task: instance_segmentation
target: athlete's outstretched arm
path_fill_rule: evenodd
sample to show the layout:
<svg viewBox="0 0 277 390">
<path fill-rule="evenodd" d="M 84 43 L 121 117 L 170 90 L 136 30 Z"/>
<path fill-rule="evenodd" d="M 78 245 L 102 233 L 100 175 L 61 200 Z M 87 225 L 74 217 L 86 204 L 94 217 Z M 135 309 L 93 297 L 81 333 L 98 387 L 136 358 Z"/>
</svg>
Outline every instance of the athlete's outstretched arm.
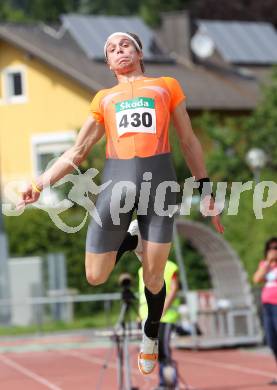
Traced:
<svg viewBox="0 0 277 390">
<path fill-rule="evenodd" d="M 62 154 L 50 168 L 37 178 L 35 184 L 38 190 L 42 190 L 45 186 L 54 184 L 56 182 L 67 174 L 71 172 L 85 160 L 92 148 L 101 138 L 104 134 L 105 130 L 103 125 L 96 121 L 92 115 L 89 115 L 81 128 L 80 132 L 79 132 L 74 145 Z M 39 196 L 39 192 L 34 190 L 34 187 L 31 183 L 23 194 L 22 192 L 22 202 L 18 205 L 32 203 L 38 200 Z"/>
<path fill-rule="evenodd" d="M 173 112 L 173 120 L 184 156 L 192 175 L 197 179 L 208 177 L 204 161 L 203 151 L 201 145 L 192 128 L 190 119 L 186 109 L 185 103 L 183 102 L 177 106 Z"/>
<path fill-rule="evenodd" d="M 185 103 L 181 102 L 175 109 L 173 113 L 173 119 L 174 123 L 180 142 L 183 153 L 186 161 L 188 165 L 193 176 L 197 179 L 205 178 L 208 176 L 205 165 L 203 151 L 200 143 L 198 139 L 194 133 L 192 128 L 190 119 L 186 109 Z M 214 215 L 216 216 L 212 216 L 212 222 L 216 230 L 220 233 L 224 233 L 224 228 L 220 221 L 219 215 Z M 215 207 L 213 198 L 206 205 L 207 212 L 210 207 Z"/>
</svg>

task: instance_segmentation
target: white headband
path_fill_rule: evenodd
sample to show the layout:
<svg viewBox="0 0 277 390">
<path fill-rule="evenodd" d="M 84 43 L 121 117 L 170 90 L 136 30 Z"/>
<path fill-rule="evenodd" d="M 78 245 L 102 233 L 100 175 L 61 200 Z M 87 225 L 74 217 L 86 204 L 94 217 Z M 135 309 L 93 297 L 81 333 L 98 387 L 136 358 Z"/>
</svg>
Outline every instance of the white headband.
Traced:
<svg viewBox="0 0 277 390">
<path fill-rule="evenodd" d="M 132 36 L 127 33 L 121 32 L 115 32 L 108 37 L 104 46 L 104 55 L 107 60 L 107 55 L 106 51 L 108 42 L 111 38 L 118 35 L 122 35 L 127 37 L 134 43 L 136 48 L 140 51 L 142 50 L 137 42 Z"/>
</svg>

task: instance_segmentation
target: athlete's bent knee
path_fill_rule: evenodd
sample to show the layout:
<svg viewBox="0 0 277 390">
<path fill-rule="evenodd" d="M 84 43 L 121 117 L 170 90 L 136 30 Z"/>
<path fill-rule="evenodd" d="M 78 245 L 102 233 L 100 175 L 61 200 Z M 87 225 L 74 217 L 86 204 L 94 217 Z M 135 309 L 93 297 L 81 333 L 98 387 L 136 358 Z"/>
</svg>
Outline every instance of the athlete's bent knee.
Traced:
<svg viewBox="0 0 277 390">
<path fill-rule="evenodd" d="M 162 274 L 155 274 L 151 275 L 144 275 L 144 283 L 148 290 L 155 294 L 157 293 L 162 289 L 164 281 L 164 275 Z"/>
<path fill-rule="evenodd" d="M 108 278 L 109 275 L 99 274 L 95 273 L 91 271 L 86 271 L 86 276 L 87 280 L 90 285 L 95 286 L 100 285 L 106 282 Z"/>
<path fill-rule="evenodd" d="M 114 266 L 114 262 L 115 260 L 113 255 L 109 254 L 96 254 L 86 253 L 86 259 L 85 264 L 86 276 L 88 283 L 92 285 L 92 286 L 96 286 L 102 284 L 106 282 Z"/>
</svg>

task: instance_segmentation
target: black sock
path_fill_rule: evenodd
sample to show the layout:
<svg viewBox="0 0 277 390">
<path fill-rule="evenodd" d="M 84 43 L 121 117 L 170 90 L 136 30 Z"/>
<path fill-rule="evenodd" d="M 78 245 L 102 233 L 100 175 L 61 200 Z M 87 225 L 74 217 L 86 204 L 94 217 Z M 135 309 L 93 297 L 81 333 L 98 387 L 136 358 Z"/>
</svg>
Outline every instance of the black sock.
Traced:
<svg viewBox="0 0 277 390">
<path fill-rule="evenodd" d="M 135 249 L 137 247 L 138 243 L 138 236 L 136 235 L 132 236 L 128 231 L 117 253 L 116 259 L 116 263 L 117 263 L 123 254 L 127 251 L 131 251 Z"/>
<path fill-rule="evenodd" d="M 145 325 L 144 330 L 147 337 L 152 338 L 157 338 L 159 329 L 160 320 L 162 315 L 166 294 L 166 287 L 165 282 L 162 288 L 157 294 L 154 294 L 145 287 L 145 294 L 148 307 L 148 316 Z"/>
</svg>

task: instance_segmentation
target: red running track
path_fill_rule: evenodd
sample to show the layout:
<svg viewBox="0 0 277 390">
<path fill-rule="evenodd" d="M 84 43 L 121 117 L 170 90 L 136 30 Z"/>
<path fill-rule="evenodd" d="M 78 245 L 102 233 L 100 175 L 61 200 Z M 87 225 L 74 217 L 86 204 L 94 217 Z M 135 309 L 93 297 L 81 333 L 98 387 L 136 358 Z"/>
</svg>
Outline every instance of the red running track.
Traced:
<svg viewBox="0 0 277 390">
<path fill-rule="evenodd" d="M 0 354 L 0 390 L 43 390 L 47 389 L 58 390 L 117 390 L 116 360 L 115 351 L 109 348 L 83 349 L 63 349 L 34 352 L 10 352 Z M 253 351 L 249 352 L 244 350 L 223 350 L 194 352 L 175 350 L 173 354 L 178 363 L 180 374 L 187 383 L 190 390 L 269 390 L 277 386 L 268 386 L 268 382 L 277 374 L 273 358 L 269 355 Z M 150 390 L 154 388 L 157 382 L 157 371 L 149 376 L 143 377 L 138 371 L 136 363 L 137 348 L 133 346 L 131 350 L 132 378 L 132 385 L 137 387 L 141 390 Z M 108 355 L 110 362 L 105 370 L 101 369 Z"/>
</svg>

